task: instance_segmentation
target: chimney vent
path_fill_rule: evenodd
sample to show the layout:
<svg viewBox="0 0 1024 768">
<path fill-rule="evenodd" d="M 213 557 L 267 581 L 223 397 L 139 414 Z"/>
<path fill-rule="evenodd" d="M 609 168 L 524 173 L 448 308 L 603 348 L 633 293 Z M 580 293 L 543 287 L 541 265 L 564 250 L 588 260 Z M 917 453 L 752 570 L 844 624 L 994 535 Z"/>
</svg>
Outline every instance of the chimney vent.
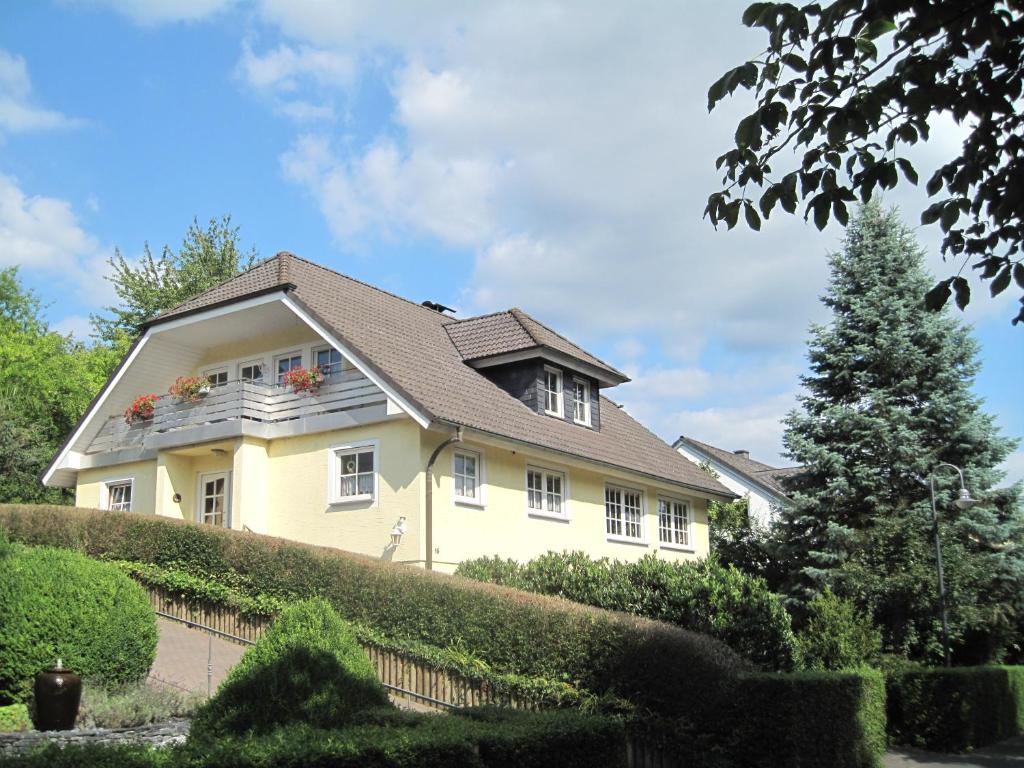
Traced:
<svg viewBox="0 0 1024 768">
<path fill-rule="evenodd" d="M 450 312 L 455 313 L 455 309 L 444 305 L 438 302 L 428 300 L 421 302 L 423 306 L 440 313 Z"/>
<path fill-rule="evenodd" d="M 739 450 L 734 450 L 734 454 L 743 458 L 749 459 L 750 454 L 748 450 L 742 449 L 737 449 Z"/>
</svg>

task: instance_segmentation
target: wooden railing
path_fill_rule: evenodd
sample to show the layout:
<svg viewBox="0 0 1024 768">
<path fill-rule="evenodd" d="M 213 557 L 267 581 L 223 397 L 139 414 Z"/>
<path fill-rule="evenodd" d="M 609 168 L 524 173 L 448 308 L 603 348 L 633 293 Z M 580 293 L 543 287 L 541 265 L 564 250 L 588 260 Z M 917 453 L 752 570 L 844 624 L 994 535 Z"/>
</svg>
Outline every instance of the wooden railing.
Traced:
<svg viewBox="0 0 1024 768">
<path fill-rule="evenodd" d="M 381 683 L 395 696 L 437 710 L 486 705 L 497 705 L 520 709 L 536 710 L 543 708 L 542 704 L 517 697 L 499 695 L 484 681 L 472 679 L 450 670 L 441 669 L 402 653 L 370 642 L 360 641 L 376 669 Z M 246 617 L 231 609 L 210 603 L 190 600 L 158 587 L 143 585 L 148 593 L 151 604 L 159 615 L 243 645 L 253 645 L 271 625 L 273 619 L 264 617 Z M 627 736 L 625 747 L 627 768 L 680 768 L 679 762 L 667 751 L 647 744 L 645 740 Z"/>
<path fill-rule="evenodd" d="M 232 381 L 213 389 L 196 401 L 182 401 L 168 394 L 156 400 L 154 417 L 128 425 L 122 416 L 111 416 L 90 444 L 86 453 L 96 453 L 142 446 L 148 436 L 193 427 L 214 424 L 227 421 L 246 420 L 259 423 L 274 424 L 307 417 L 333 413 L 385 402 L 387 396 L 360 372 L 336 373 L 314 393 L 296 394 L 288 388 L 247 381 Z"/>
</svg>

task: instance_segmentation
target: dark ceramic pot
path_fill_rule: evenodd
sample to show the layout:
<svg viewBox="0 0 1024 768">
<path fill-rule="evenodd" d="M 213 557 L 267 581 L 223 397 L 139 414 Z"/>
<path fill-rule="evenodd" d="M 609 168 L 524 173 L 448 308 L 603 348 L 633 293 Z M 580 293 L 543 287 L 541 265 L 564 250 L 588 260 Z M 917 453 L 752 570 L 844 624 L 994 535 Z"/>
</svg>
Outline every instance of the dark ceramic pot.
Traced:
<svg viewBox="0 0 1024 768">
<path fill-rule="evenodd" d="M 35 703 L 35 725 L 39 731 L 63 730 L 73 729 L 79 708 L 82 684 L 81 678 L 71 670 L 64 668 L 59 660 L 55 667 L 37 674 L 34 685 Z"/>
</svg>

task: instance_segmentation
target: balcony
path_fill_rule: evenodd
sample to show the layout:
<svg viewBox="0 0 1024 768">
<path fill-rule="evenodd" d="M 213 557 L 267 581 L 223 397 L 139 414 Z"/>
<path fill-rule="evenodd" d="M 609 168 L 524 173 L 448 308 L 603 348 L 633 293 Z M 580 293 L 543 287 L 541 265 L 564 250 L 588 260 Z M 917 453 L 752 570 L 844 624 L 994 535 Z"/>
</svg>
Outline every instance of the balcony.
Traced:
<svg viewBox="0 0 1024 768">
<path fill-rule="evenodd" d="M 131 450 L 135 453 L 245 435 L 269 439 L 345 427 L 386 417 L 388 412 L 386 395 L 360 372 L 352 371 L 332 375 L 315 394 L 295 394 L 289 388 L 246 381 L 232 381 L 216 388 L 196 402 L 183 402 L 168 394 L 157 401 L 153 418 L 128 425 L 121 416 L 110 416 L 86 448 L 86 455 Z"/>
</svg>

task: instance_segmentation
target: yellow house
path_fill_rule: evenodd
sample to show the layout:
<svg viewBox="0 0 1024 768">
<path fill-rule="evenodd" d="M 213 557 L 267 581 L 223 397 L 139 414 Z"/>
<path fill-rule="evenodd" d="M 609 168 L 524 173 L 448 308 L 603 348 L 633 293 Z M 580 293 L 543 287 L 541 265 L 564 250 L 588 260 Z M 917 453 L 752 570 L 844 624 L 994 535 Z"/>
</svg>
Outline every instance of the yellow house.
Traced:
<svg viewBox="0 0 1024 768">
<path fill-rule="evenodd" d="M 137 340 L 43 475 L 46 485 L 75 488 L 77 505 L 173 517 L 287 538 L 450 571 L 463 559 L 494 554 L 525 560 L 549 550 L 582 549 L 593 555 L 630 560 L 651 552 L 670 559 L 700 558 L 708 553 L 707 501 L 734 496 L 600 393 L 628 378 L 518 309 L 461 320 L 446 314 L 442 307 L 411 302 L 292 255 L 283 253 L 153 319 Z M 182 398 L 165 393 L 180 375 L 205 377 L 211 385 Z M 154 395 L 151 409 L 129 421 L 125 411 L 142 395 Z M 294 386 L 304 371 L 313 375 L 312 391 Z"/>
</svg>

